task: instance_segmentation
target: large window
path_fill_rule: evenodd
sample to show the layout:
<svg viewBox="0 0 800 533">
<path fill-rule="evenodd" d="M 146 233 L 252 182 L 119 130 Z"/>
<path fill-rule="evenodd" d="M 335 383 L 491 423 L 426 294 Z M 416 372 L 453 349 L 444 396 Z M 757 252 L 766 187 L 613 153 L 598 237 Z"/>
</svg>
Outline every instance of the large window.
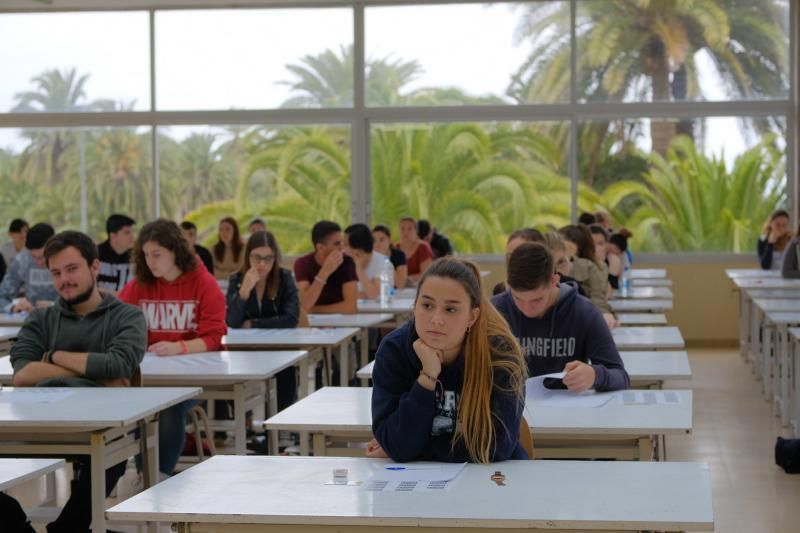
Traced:
<svg viewBox="0 0 800 533">
<path fill-rule="evenodd" d="M 200 239 L 207 244 L 215 243 L 217 223 L 225 216 L 233 216 L 244 230 L 251 219 L 263 217 L 285 253 L 295 254 L 312 250 L 310 231 L 314 223 L 321 218 L 335 221 L 346 227 L 350 222 L 350 132 L 347 126 L 305 126 L 251 126 L 159 127 L 160 194 L 162 215 L 177 220 L 189 219 L 197 224 Z"/>
<path fill-rule="evenodd" d="M 506 236 L 515 229 L 525 226 L 562 226 L 570 222 L 570 185 L 566 169 L 568 154 L 568 124 L 554 123 L 462 123 L 395 125 L 374 125 L 371 135 L 372 222 L 389 225 L 396 232 L 400 217 L 410 216 L 432 220 L 438 231 L 448 235 L 456 249 L 476 253 L 496 253 L 504 249 Z"/>
<path fill-rule="evenodd" d="M 159 109 L 174 110 L 222 109 L 251 109 L 281 107 L 336 107 L 351 106 L 353 101 L 352 9 L 329 9 L 251 10 L 161 11 L 156 18 L 156 46 L 157 104 Z"/>
<path fill-rule="evenodd" d="M 243 223 L 256 216 L 265 217 L 287 254 L 310 250 L 309 228 L 318 220 L 395 224 L 404 214 L 429 219 L 464 254 L 501 253 L 507 233 L 519 227 L 558 228 L 585 211 L 608 211 L 616 226 L 631 229 L 637 251 L 674 253 L 749 252 L 764 220 L 777 207 L 795 210 L 798 126 L 795 78 L 800 4 L 786 0 L 581 0 L 453 1 L 410 3 L 404 0 L 323 2 L 300 0 L 291 3 L 163 0 L 111 0 L 98 12 L 88 11 L 83 0 L 33 3 L 17 12 L 0 5 L 0 184 L 3 188 L 1 227 L 17 214 L 102 236 L 102 221 L 111 212 L 125 212 L 142 222 L 157 216 L 196 221 L 206 242 L 213 241 L 217 220 L 230 214 Z"/>
</svg>

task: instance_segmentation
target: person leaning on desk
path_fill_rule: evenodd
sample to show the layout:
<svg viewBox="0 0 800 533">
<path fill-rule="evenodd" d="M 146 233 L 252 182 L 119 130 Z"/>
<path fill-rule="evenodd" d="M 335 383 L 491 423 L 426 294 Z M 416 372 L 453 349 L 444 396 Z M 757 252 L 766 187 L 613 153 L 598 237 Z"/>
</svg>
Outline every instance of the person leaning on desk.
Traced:
<svg viewBox="0 0 800 533">
<path fill-rule="evenodd" d="M 144 356 L 147 339 L 147 329 L 143 313 L 136 307 L 123 303 L 114 296 L 100 294 L 96 280 L 100 267 L 97 247 L 87 235 L 67 230 L 49 239 L 43 250 L 44 263 L 50 271 L 59 298 L 51 308 L 34 310 L 21 329 L 17 340 L 11 348 L 10 357 L 14 372 L 13 384 L 17 387 L 48 386 L 129 386 Z M 72 484 L 70 498 L 56 521 L 47 526 L 48 532 L 88 532 L 91 520 L 91 474 L 88 461 L 82 459 L 78 462 L 76 477 Z M 125 470 L 126 460 L 106 469 L 106 497 L 110 493 Z"/>
<path fill-rule="evenodd" d="M 442 258 L 433 263 L 421 278 L 415 303 L 413 319 L 387 336 L 379 347 L 373 372 L 372 427 L 375 438 L 368 444 L 368 457 L 389 457 L 396 461 L 428 460 L 458 462 L 466 461 L 486 463 L 512 459 L 525 459 L 528 455 L 518 441 L 524 400 L 525 363 L 520 349 L 505 321 L 482 294 L 479 271 L 472 263 L 451 258 Z"/>
</svg>

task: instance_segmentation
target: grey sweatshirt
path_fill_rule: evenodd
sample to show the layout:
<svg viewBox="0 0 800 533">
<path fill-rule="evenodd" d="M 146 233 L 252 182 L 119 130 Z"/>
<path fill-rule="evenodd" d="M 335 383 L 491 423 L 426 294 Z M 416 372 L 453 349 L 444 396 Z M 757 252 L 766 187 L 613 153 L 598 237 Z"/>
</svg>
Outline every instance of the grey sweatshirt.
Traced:
<svg viewBox="0 0 800 533">
<path fill-rule="evenodd" d="M 143 358 L 147 344 L 147 328 L 143 313 L 137 307 L 124 303 L 110 295 L 105 295 L 100 305 L 92 312 L 82 317 L 77 315 L 60 297 L 51 308 L 34 310 L 21 328 L 17 341 L 12 346 L 10 353 L 11 361 L 15 374 L 31 362 L 40 361 L 47 350 L 62 350 L 76 352 L 89 352 L 84 379 L 78 378 L 58 378 L 60 385 L 92 385 L 87 380 L 124 378 L 131 379 Z"/>
<path fill-rule="evenodd" d="M 24 248 L 16 257 L 9 267 L 5 277 L 0 285 L 0 310 L 7 310 L 21 288 L 25 286 L 26 297 L 34 306 L 37 300 L 56 301 L 57 295 L 50 273 L 46 268 L 36 266 L 28 250 Z"/>
</svg>

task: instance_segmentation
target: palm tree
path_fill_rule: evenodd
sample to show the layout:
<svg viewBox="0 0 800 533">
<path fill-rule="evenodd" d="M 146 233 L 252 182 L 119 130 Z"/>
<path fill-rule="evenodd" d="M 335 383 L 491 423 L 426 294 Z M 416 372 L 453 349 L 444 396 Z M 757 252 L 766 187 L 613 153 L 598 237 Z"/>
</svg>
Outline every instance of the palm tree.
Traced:
<svg viewBox="0 0 800 533">
<path fill-rule="evenodd" d="M 89 77 L 88 74 L 79 75 L 74 67 L 63 71 L 55 69 L 46 71 L 30 80 L 36 85 L 36 90 L 16 93 L 14 97 L 18 102 L 11 111 L 28 113 L 41 112 L 59 112 L 92 110 L 107 105 L 107 101 L 86 103 L 85 85 Z M 21 161 L 25 179 L 36 180 L 43 178 L 50 185 L 63 183 L 66 175 L 60 159 L 75 141 L 76 137 L 74 130 L 56 129 L 47 130 L 23 130 L 23 135 L 30 139 L 30 144 L 23 153 Z"/>
<path fill-rule="evenodd" d="M 609 207 L 613 218 L 634 232 L 633 247 L 642 251 L 729 251 L 742 252 L 751 250 L 763 222 L 776 209 L 785 203 L 785 163 L 782 151 L 776 148 L 773 135 L 740 155 L 729 171 L 722 157 L 705 157 L 688 137 L 678 136 L 673 141 L 665 158 L 655 152 L 649 156 L 651 169 L 643 175 L 643 182 L 621 181 L 609 186 L 595 205 Z M 628 216 L 618 210 L 623 201 L 632 197 L 637 200 L 638 207 Z"/>
<path fill-rule="evenodd" d="M 669 0 L 608 1 L 581 1 L 577 19 L 578 77 L 576 81 L 579 100 L 598 101 L 651 98 L 660 101 L 702 98 L 696 63 L 697 52 L 704 51 L 711 58 L 732 98 L 761 98 L 785 94 L 788 86 L 788 37 L 783 31 L 783 21 L 787 20 L 786 6 L 781 7 L 771 0 L 695 0 L 690 2 Z M 534 3 L 527 5 L 518 33 L 520 39 L 530 39 L 534 45 L 530 56 L 514 76 L 508 90 L 509 95 L 521 102 L 546 102 L 566 99 L 568 94 L 571 51 L 569 5 L 565 3 Z M 664 155 L 677 130 L 675 122 L 653 121 L 651 127 L 654 151 Z"/>
</svg>

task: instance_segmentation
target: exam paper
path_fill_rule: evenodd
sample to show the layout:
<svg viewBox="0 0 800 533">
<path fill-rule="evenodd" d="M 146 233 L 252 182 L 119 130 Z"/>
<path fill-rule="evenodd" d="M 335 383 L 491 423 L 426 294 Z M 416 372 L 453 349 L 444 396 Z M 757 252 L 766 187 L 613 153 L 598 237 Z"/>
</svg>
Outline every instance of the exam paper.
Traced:
<svg viewBox="0 0 800 533">
<path fill-rule="evenodd" d="M 375 492 L 404 492 L 445 490 L 449 485 L 463 470 L 467 463 L 417 464 L 413 463 L 403 464 L 392 463 L 383 466 L 374 473 L 364 486 L 364 490 Z"/>
<path fill-rule="evenodd" d="M 676 392 L 672 391 L 638 390 L 625 390 L 618 393 L 620 401 L 625 405 L 677 405 L 681 403 L 680 397 Z"/>
<path fill-rule="evenodd" d="M 553 390 L 545 388 L 543 382 L 545 378 L 551 377 L 560 379 L 564 377 L 564 372 L 556 373 L 533 377 L 526 380 L 526 402 L 531 402 L 536 408 L 547 407 L 579 407 L 598 408 L 603 406 L 609 402 L 614 397 L 614 393 L 598 393 L 593 390 L 586 391 L 578 393 L 567 390 Z"/>
<path fill-rule="evenodd" d="M 73 390 L 61 388 L 50 388 L 42 387 L 40 388 L 30 388 L 10 390 L 0 390 L 0 403 L 15 404 L 50 403 L 54 403 L 64 399 L 74 394 Z"/>
</svg>

